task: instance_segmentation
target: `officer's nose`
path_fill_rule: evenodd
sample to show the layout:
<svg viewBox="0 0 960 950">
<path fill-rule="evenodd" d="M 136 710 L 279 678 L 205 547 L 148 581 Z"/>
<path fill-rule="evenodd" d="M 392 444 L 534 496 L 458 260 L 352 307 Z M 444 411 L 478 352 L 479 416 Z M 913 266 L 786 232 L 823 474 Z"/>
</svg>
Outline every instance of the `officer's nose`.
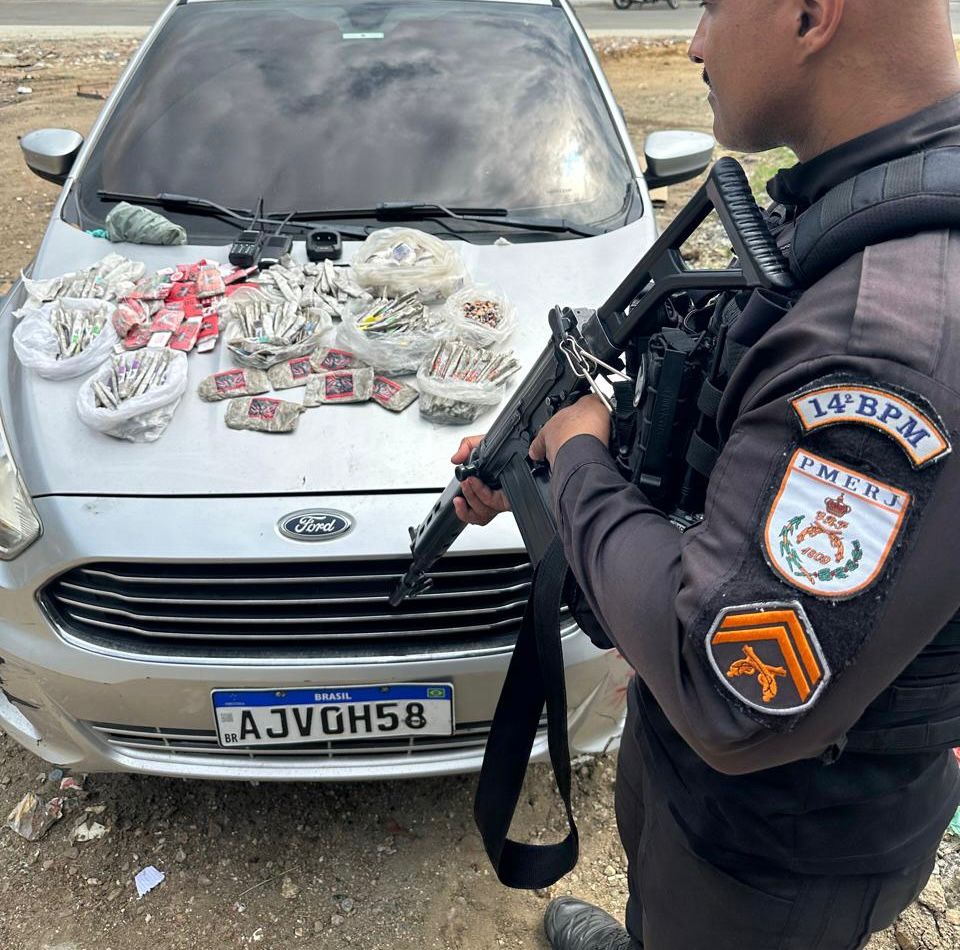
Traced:
<svg viewBox="0 0 960 950">
<path fill-rule="evenodd" d="M 702 65 L 704 61 L 703 57 L 704 27 L 704 18 L 701 17 L 694 35 L 688 48 L 688 58 L 694 63 L 698 65 Z"/>
</svg>

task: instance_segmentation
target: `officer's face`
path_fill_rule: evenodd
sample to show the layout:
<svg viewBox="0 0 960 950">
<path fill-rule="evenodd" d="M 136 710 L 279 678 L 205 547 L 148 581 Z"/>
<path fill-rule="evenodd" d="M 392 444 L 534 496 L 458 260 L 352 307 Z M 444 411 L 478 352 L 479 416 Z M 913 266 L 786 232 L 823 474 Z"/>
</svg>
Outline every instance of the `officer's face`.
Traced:
<svg viewBox="0 0 960 950">
<path fill-rule="evenodd" d="M 796 4 L 790 0 L 704 0 L 702 17 L 689 50 L 690 60 L 704 67 L 704 79 L 709 87 L 708 101 L 714 113 L 714 134 L 722 145 L 744 151 L 758 151 L 783 144 L 790 139 L 787 124 L 796 113 L 797 99 L 791 88 L 792 39 L 796 36 Z"/>
</svg>

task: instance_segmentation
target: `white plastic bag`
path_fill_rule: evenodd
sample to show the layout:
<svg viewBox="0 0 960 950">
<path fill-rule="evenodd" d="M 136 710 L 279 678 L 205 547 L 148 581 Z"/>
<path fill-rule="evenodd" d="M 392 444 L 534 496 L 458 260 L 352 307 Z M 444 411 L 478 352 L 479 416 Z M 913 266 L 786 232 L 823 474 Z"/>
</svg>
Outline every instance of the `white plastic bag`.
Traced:
<svg viewBox="0 0 960 950">
<path fill-rule="evenodd" d="M 459 425 L 472 423 L 486 410 L 499 404 L 506 390 L 502 384 L 482 383 L 469 383 L 452 379 L 438 379 L 429 375 L 429 368 L 426 364 L 417 372 L 417 383 L 420 391 L 419 408 L 421 417 L 430 422 L 445 425 Z"/>
<path fill-rule="evenodd" d="M 401 296 L 412 291 L 418 291 L 424 301 L 442 300 L 457 290 L 466 278 L 465 266 L 453 245 L 425 232 L 408 228 L 386 228 L 374 232 L 364 242 L 351 262 L 353 277 L 359 286 L 371 289 L 384 296 Z"/>
<path fill-rule="evenodd" d="M 58 301 L 44 304 L 38 308 L 26 308 L 16 312 L 22 319 L 13 331 L 13 342 L 16 353 L 21 363 L 34 370 L 44 378 L 58 380 L 72 378 L 92 372 L 106 360 L 118 339 L 112 319 L 116 306 L 103 300 L 63 298 Z M 50 319 L 52 311 L 57 305 L 72 310 L 86 310 L 94 313 L 102 311 L 105 321 L 99 334 L 86 349 L 69 358 L 59 359 L 60 345 Z"/>
<path fill-rule="evenodd" d="M 364 313 L 364 306 L 358 306 L 337 328 L 336 340 L 340 347 L 354 353 L 359 360 L 382 372 L 400 375 L 415 373 L 423 360 L 437 345 L 438 340 L 450 334 L 449 327 L 439 314 L 422 329 L 385 334 L 365 332 L 358 328 L 357 321 Z"/>
<path fill-rule="evenodd" d="M 154 441 L 161 436 L 170 422 L 186 388 L 188 377 L 188 362 L 186 353 L 171 351 L 171 358 L 165 382 L 140 396 L 136 396 L 123 402 L 118 409 L 108 409 L 97 406 L 92 385 L 96 381 L 106 384 L 111 377 L 111 367 L 105 367 L 82 383 L 77 398 L 77 408 L 81 421 L 95 430 L 114 437 L 140 443 Z"/>
<path fill-rule="evenodd" d="M 494 347 L 503 345 L 513 332 L 516 322 L 515 309 L 501 292 L 490 286 L 469 285 L 449 297 L 444 307 L 444 315 L 458 338 L 484 346 Z"/>
</svg>

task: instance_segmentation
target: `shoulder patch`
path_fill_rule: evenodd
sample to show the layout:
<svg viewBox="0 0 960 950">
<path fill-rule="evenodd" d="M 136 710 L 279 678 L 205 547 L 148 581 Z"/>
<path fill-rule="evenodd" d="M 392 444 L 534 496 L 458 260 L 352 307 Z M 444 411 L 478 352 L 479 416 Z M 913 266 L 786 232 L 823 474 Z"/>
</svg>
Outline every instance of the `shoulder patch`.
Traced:
<svg viewBox="0 0 960 950">
<path fill-rule="evenodd" d="M 801 605 L 795 601 L 730 606 L 722 609 L 706 635 L 706 651 L 713 669 L 726 688 L 741 702 L 752 708 L 771 715 L 793 715 L 812 706 L 832 676 L 809 620 Z"/>
<path fill-rule="evenodd" d="M 911 500 L 909 493 L 801 448 L 794 452 L 767 515 L 762 542 L 766 559 L 771 569 L 789 584 L 814 596 L 838 600 L 852 597 L 870 587 L 878 578 L 901 531 Z"/>
<path fill-rule="evenodd" d="M 918 395 L 842 377 L 824 379 L 790 397 L 790 402 L 805 433 L 825 426 L 844 423 L 867 425 L 883 433 L 900 445 L 914 468 L 922 468 L 949 454 L 952 448 L 941 421 L 931 406 Z"/>
</svg>

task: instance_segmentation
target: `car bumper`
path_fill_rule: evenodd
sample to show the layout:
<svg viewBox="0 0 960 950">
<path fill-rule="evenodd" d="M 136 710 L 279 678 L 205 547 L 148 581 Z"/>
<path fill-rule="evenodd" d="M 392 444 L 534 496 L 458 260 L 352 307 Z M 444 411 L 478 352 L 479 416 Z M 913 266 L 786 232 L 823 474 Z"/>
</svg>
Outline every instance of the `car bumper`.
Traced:
<svg viewBox="0 0 960 950">
<path fill-rule="evenodd" d="M 19 558 L 0 567 L 0 727 L 37 756 L 58 766 L 84 772 L 115 771 L 194 778 L 285 781 L 343 781 L 457 774 L 480 769 L 484 741 L 511 654 L 505 645 L 432 655 L 427 648 L 418 654 L 351 657 L 237 658 L 147 655 L 88 643 L 61 628 L 42 607 L 37 595 L 47 581 L 70 568 L 99 558 L 150 562 L 223 559 L 226 553 L 241 560 L 316 558 L 316 547 L 284 539 L 272 528 L 284 513 L 304 506 L 304 498 L 189 499 L 91 498 L 46 497 L 36 501 L 45 534 Z M 223 749 L 216 743 L 211 694 L 214 689 L 328 687 L 413 681 L 453 683 L 457 732 L 449 741 L 376 744 L 376 740 L 321 744 L 295 750 Z M 617 746 L 625 709 L 624 688 L 631 671 L 617 653 L 597 651 L 575 626 L 564 634 L 571 753 L 599 753 Z M 400 555 L 402 549 L 384 550 L 385 539 L 405 537 L 404 527 L 427 509 L 426 495 L 401 498 L 383 496 L 322 498 L 322 505 L 352 511 L 359 524 L 344 546 L 345 557 Z M 518 547 L 515 526 L 505 518 L 483 530 L 466 531 L 457 544 L 471 551 L 500 552 Z M 546 757 L 546 736 L 541 732 L 532 751 L 535 759 Z"/>
</svg>

